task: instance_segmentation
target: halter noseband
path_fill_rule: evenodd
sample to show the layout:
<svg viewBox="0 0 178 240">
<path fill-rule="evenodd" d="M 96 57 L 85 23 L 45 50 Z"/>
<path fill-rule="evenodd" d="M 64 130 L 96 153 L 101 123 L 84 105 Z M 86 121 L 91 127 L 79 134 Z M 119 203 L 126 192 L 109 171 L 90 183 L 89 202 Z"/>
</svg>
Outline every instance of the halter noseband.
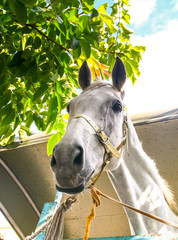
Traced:
<svg viewBox="0 0 178 240">
<path fill-rule="evenodd" d="M 86 120 L 94 130 L 95 131 L 98 138 L 98 139 L 104 147 L 107 154 L 109 154 L 109 157 L 106 159 L 105 159 L 101 170 L 94 181 L 93 181 L 92 185 L 94 184 L 101 174 L 104 169 L 109 163 L 112 157 L 114 156 L 119 159 L 121 158 L 121 153 L 119 153 L 119 150 L 123 148 L 121 147 L 124 146 L 126 142 L 127 128 L 127 116 L 124 116 L 123 127 L 123 137 L 121 143 L 116 148 L 112 145 L 104 131 L 99 128 L 91 118 L 86 115 L 82 114 L 78 114 L 73 117 L 72 118 L 72 119 L 77 118 L 82 118 Z"/>
</svg>

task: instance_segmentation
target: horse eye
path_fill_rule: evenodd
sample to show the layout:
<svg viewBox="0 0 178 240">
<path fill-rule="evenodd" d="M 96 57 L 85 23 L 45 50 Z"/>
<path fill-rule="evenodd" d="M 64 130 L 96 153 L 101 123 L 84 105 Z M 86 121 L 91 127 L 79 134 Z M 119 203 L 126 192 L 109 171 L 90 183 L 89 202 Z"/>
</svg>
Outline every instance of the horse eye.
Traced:
<svg viewBox="0 0 178 240">
<path fill-rule="evenodd" d="M 70 109 L 69 108 L 69 103 L 67 106 L 67 111 L 69 114 Z"/>
<path fill-rule="evenodd" d="M 117 100 L 113 102 L 112 107 L 113 111 L 116 113 L 123 111 L 122 110 L 122 103 L 121 105 L 120 101 Z"/>
</svg>

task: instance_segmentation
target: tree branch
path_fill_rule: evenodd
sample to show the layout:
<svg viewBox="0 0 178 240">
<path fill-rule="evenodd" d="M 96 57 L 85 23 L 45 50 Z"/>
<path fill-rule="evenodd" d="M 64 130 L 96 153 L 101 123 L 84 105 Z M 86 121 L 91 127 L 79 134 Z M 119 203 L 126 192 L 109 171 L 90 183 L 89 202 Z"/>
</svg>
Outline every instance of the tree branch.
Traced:
<svg viewBox="0 0 178 240">
<path fill-rule="evenodd" d="M 52 0 L 51 3 L 45 8 L 47 9 L 57 0 Z"/>
<path fill-rule="evenodd" d="M 36 93 L 36 89 L 33 83 L 30 79 L 29 77 L 28 80 L 33 88 Z"/>
<path fill-rule="evenodd" d="M 47 40 L 52 42 L 58 46 L 62 49 L 68 52 L 69 53 L 70 53 L 72 52 L 68 49 L 64 47 L 49 37 L 42 31 L 37 28 L 34 24 L 27 24 L 25 25 L 34 29 L 40 33 L 40 35 L 44 36 Z"/>
</svg>

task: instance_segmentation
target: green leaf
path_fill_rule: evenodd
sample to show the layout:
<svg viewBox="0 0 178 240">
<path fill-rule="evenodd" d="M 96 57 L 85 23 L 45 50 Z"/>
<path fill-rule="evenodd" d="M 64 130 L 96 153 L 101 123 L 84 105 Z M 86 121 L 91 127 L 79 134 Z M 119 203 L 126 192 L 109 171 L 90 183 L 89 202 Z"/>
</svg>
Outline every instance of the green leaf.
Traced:
<svg viewBox="0 0 178 240">
<path fill-rule="evenodd" d="M 68 20 L 69 21 L 74 22 L 78 22 L 79 20 L 78 16 L 77 18 L 78 13 L 77 9 L 73 8 L 69 11 L 68 18 L 67 16 Z"/>
<path fill-rule="evenodd" d="M 53 93 L 51 97 L 50 98 L 48 109 L 47 119 L 46 124 L 47 125 L 52 122 L 54 123 L 56 119 L 58 112 L 57 105 L 58 107 L 57 98 L 54 93 Z"/>
<path fill-rule="evenodd" d="M 27 133 L 27 135 L 30 135 L 31 133 L 30 129 L 26 126 L 21 125 L 20 129 L 21 129 Z"/>
<path fill-rule="evenodd" d="M 66 30 L 64 24 L 58 24 L 60 23 L 56 20 L 54 20 L 53 23 L 62 34 L 65 35 L 66 34 Z"/>
<path fill-rule="evenodd" d="M 34 41 L 33 45 L 35 49 L 38 49 L 41 45 L 41 39 L 37 36 Z"/>
<path fill-rule="evenodd" d="M 137 80 L 134 74 L 130 77 L 130 78 L 132 82 L 133 86 Z"/>
<path fill-rule="evenodd" d="M 20 120 L 18 116 L 15 116 L 14 123 L 13 131 L 14 129 L 14 132 L 19 125 L 20 123 Z"/>
<path fill-rule="evenodd" d="M 112 17 L 106 13 L 100 13 L 100 15 L 99 15 L 101 19 L 105 22 L 109 29 L 110 29 L 111 33 L 115 33 L 117 30 L 116 26 L 114 25 L 114 21 Z"/>
<path fill-rule="evenodd" d="M 54 93 L 56 94 L 58 105 L 58 110 L 60 113 L 61 109 L 61 102 L 62 102 L 60 94 L 58 92 Z"/>
<path fill-rule="evenodd" d="M 3 146 L 8 145 L 14 141 L 15 137 L 15 135 L 13 134 L 11 135 L 10 133 L 8 136 L 1 141 L 0 142 L 1 146 L 2 144 Z"/>
<path fill-rule="evenodd" d="M 129 0 L 122 0 L 122 2 L 126 5 L 130 4 L 129 3 Z"/>
<path fill-rule="evenodd" d="M 44 131 L 45 127 L 44 129 L 44 122 L 42 118 L 43 117 L 41 117 L 37 115 L 39 114 L 35 113 L 34 112 L 33 117 L 35 124 L 39 130 Z"/>
<path fill-rule="evenodd" d="M 145 46 L 136 46 L 134 47 L 133 48 L 133 49 L 139 52 L 141 52 L 139 51 L 145 52 L 146 48 Z"/>
<path fill-rule="evenodd" d="M 95 59 L 99 59 L 101 56 L 101 54 L 97 49 L 91 48 L 91 54 Z"/>
<path fill-rule="evenodd" d="M 13 103 L 10 103 L 6 105 L 0 110 L 0 119 L 4 117 L 2 116 L 7 116 L 13 111 L 12 104 Z"/>
<path fill-rule="evenodd" d="M 31 47 L 34 41 L 34 39 L 31 35 L 27 40 L 25 46 L 26 48 L 27 46 Z"/>
<path fill-rule="evenodd" d="M 9 134 L 13 133 L 12 132 L 11 126 L 9 125 L 7 125 L 0 128 L 0 135 L 1 141 L 3 137 L 4 139 L 4 135 L 8 133 Z"/>
<path fill-rule="evenodd" d="M 98 6 L 97 10 L 99 13 L 103 13 L 107 14 L 107 11 L 106 10 L 108 6 L 108 3 L 106 3 L 102 4 L 99 8 Z"/>
<path fill-rule="evenodd" d="M 60 132 L 62 135 L 65 134 L 66 126 L 66 122 L 62 121 L 55 123 L 54 130 L 58 131 L 60 128 Z"/>
<path fill-rule="evenodd" d="M 1 17 L 0 20 L 0 28 L 1 28 L 3 32 L 7 32 L 7 30 L 4 26 L 1 20 Z"/>
<path fill-rule="evenodd" d="M 130 15 L 124 10 L 122 11 L 122 15 L 121 19 L 125 21 L 123 22 L 126 22 L 126 24 L 130 24 Z"/>
<path fill-rule="evenodd" d="M 67 112 L 65 115 L 64 113 L 63 119 L 67 120 L 67 122 L 69 118 L 69 114 Z"/>
<path fill-rule="evenodd" d="M 48 84 L 44 83 L 37 89 L 37 91 L 35 93 L 33 97 L 33 100 L 34 102 L 40 99 L 44 94 L 47 90 L 48 88 Z"/>
<path fill-rule="evenodd" d="M 9 114 L 4 117 L 1 123 L 1 127 L 2 127 L 9 124 L 13 121 L 15 117 L 15 113 L 14 108 Z"/>
<path fill-rule="evenodd" d="M 98 32 L 93 32 L 89 33 L 85 33 L 84 35 L 84 38 L 89 42 L 94 45 L 94 42 L 101 42 L 102 41 L 102 37 L 100 33 Z"/>
<path fill-rule="evenodd" d="M 60 56 L 61 62 L 62 60 L 63 65 L 67 67 L 69 64 L 71 60 L 71 59 L 68 53 L 67 53 L 63 51 L 61 55 Z"/>
<path fill-rule="evenodd" d="M 47 145 L 47 152 L 48 156 L 52 154 L 53 153 L 53 149 L 56 144 L 61 140 L 62 136 L 60 132 L 58 132 L 56 133 L 49 138 Z"/>
<path fill-rule="evenodd" d="M 51 132 L 53 129 L 54 131 L 54 122 L 50 122 L 52 123 L 49 123 L 46 129 L 46 134 L 52 133 Z"/>
<path fill-rule="evenodd" d="M 21 2 L 17 0 L 15 0 L 15 13 L 17 17 L 18 22 L 23 25 L 25 25 L 27 20 L 27 11 L 25 5 Z"/>
<path fill-rule="evenodd" d="M 31 125 L 33 121 L 33 115 L 31 111 L 30 111 L 26 114 L 26 118 L 25 125 L 26 127 L 30 128 Z"/>
<path fill-rule="evenodd" d="M 10 9 L 11 8 L 14 13 L 15 11 L 15 1 L 13 0 L 10 0 L 8 1 L 9 5 Z"/>
<path fill-rule="evenodd" d="M 94 4 L 94 0 L 86 0 L 81 3 L 86 6 L 88 9 L 89 10 L 91 10 L 93 8 Z"/>
<path fill-rule="evenodd" d="M 91 53 L 91 49 L 90 45 L 88 41 L 84 39 L 80 39 L 80 43 L 83 55 L 84 55 L 85 59 L 88 59 L 89 58 Z"/>
<path fill-rule="evenodd" d="M 73 50 L 73 55 L 74 59 L 78 59 L 80 57 L 81 53 L 81 48 L 80 45 L 77 49 Z"/>
<path fill-rule="evenodd" d="M 26 60 L 30 59 L 32 55 L 32 51 L 31 50 L 27 48 L 28 49 L 25 49 L 22 53 L 21 58 Z"/>
<path fill-rule="evenodd" d="M 79 26 L 81 26 L 82 30 L 84 30 L 88 25 L 90 17 L 87 15 L 83 15 L 79 17 L 79 24 L 78 22 Z"/>
<path fill-rule="evenodd" d="M 140 76 L 139 66 L 137 61 L 130 59 L 127 60 L 127 61 L 132 67 L 137 76 Z"/>
<path fill-rule="evenodd" d="M 133 31 L 129 30 L 131 29 L 126 28 L 124 24 L 123 23 L 119 23 L 119 27 L 123 30 L 124 34 L 128 35 L 133 33 Z"/>
<path fill-rule="evenodd" d="M 11 93 L 9 90 L 5 95 L 0 96 L 0 108 L 2 108 L 4 106 L 10 101 Z"/>
<path fill-rule="evenodd" d="M 18 0 L 24 4 L 28 5 L 32 5 L 36 3 L 38 1 L 36 0 Z"/>
<path fill-rule="evenodd" d="M 94 7 L 90 16 L 90 20 L 91 20 L 95 17 L 98 17 L 99 13 L 98 12 Z"/>
<path fill-rule="evenodd" d="M 132 76 L 133 72 L 131 65 L 127 62 L 125 62 L 125 64 L 127 75 L 128 78 Z"/>
<path fill-rule="evenodd" d="M 13 57 L 8 66 L 11 68 L 13 67 L 17 67 L 21 65 L 25 60 L 22 56 L 23 51 L 22 53 L 22 51 L 18 51 Z"/>
</svg>

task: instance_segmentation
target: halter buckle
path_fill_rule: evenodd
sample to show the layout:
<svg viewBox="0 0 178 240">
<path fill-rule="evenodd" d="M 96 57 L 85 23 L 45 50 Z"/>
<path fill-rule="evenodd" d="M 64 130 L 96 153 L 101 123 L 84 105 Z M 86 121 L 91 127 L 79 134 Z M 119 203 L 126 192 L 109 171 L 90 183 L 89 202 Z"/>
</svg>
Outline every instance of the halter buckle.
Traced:
<svg viewBox="0 0 178 240">
<path fill-rule="evenodd" d="M 104 145 L 108 144 L 109 140 L 109 136 L 108 138 L 105 133 L 101 130 L 98 130 L 96 133 L 97 136 L 99 141 Z"/>
</svg>

